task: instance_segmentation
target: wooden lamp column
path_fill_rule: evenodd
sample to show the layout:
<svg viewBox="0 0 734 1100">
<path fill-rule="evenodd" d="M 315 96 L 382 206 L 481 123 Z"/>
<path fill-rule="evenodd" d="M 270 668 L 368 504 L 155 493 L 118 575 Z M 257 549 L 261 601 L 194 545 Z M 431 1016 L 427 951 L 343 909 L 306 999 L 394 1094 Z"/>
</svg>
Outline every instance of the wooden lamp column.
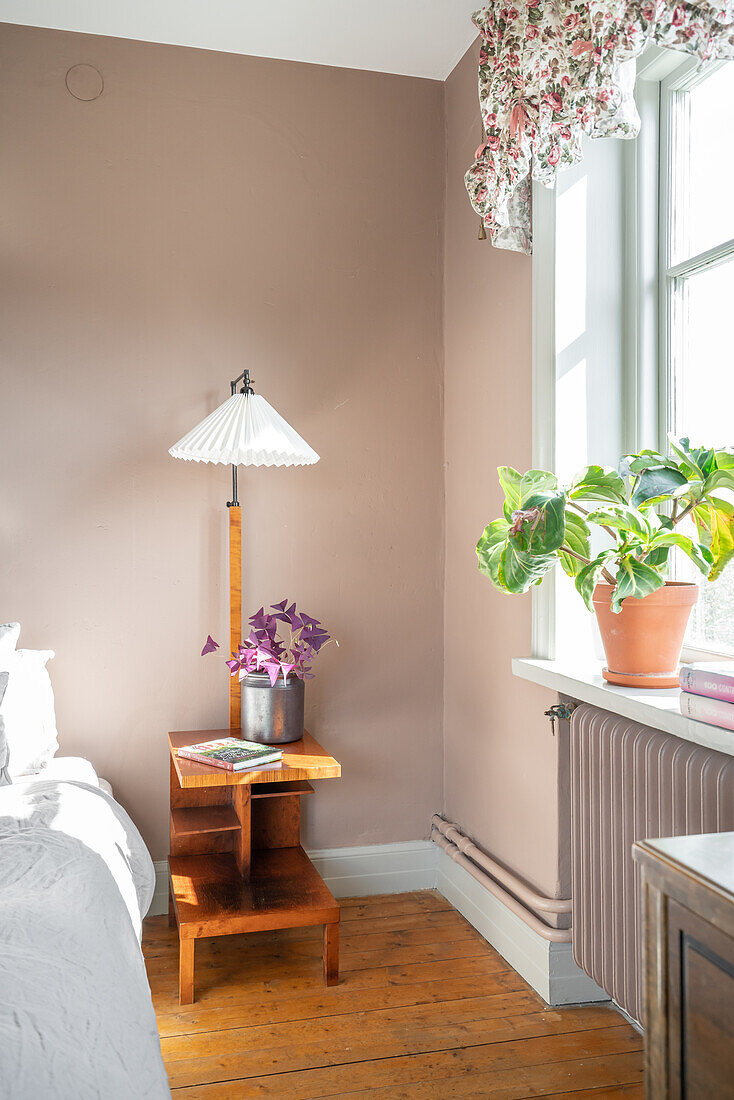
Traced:
<svg viewBox="0 0 734 1100">
<path fill-rule="evenodd" d="M 241 507 L 238 500 L 237 466 L 232 464 L 232 500 L 227 504 L 229 515 L 229 613 L 230 617 L 229 632 L 230 654 L 236 652 L 242 639 L 242 536 Z M 241 731 L 241 686 L 237 676 L 231 676 L 229 684 L 229 728 L 233 731 Z M 243 392 L 253 393 L 250 383 L 249 370 L 245 370 L 238 378 L 230 383 L 232 396 L 236 393 L 238 382 L 243 381 Z"/>
<path fill-rule="evenodd" d="M 230 611 L 230 628 L 229 632 L 230 652 L 236 652 L 242 639 L 241 634 L 242 627 L 241 554 L 242 531 L 241 524 L 241 506 L 237 503 L 229 503 L 228 507 L 229 515 L 229 563 L 230 585 L 229 607 Z M 232 731 L 241 729 L 241 686 L 237 676 L 231 676 L 229 687 L 229 726 Z M 232 467 L 235 487 L 236 487 L 236 467 Z"/>
</svg>

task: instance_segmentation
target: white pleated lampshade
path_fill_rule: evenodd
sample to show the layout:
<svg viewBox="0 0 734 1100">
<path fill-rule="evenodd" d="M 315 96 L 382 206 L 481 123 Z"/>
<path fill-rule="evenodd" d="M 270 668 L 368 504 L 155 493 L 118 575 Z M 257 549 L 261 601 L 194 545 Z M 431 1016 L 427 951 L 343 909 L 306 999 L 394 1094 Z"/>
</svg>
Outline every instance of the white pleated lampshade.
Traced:
<svg viewBox="0 0 734 1100">
<path fill-rule="evenodd" d="M 265 466 L 293 466 L 315 464 L 320 457 L 272 407 L 260 394 L 236 393 L 230 397 L 213 412 L 168 450 L 173 457 L 200 462 L 240 465 Z"/>
</svg>

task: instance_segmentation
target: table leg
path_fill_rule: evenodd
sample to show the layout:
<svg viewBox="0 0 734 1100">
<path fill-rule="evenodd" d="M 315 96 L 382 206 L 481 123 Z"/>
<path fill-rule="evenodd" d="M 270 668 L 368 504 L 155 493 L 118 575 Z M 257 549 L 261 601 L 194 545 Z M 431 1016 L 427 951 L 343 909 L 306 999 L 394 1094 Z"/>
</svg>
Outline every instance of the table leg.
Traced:
<svg viewBox="0 0 734 1100">
<path fill-rule="evenodd" d="M 194 1000 L 194 956 L 195 940 L 191 938 L 184 939 L 179 938 L 179 999 L 180 1005 L 192 1004 Z"/>
<path fill-rule="evenodd" d="M 177 924 L 172 890 L 169 883 L 168 919 L 169 928 L 175 928 Z"/>
<path fill-rule="evenodd" d="M 327 986 L 337 985 L 339 980 L 339 922 L 324 925 L 323 954 L 324 979 Z"/>
<path fill-rule="evenodd" d="M 232 803 L 240 822 L 240 829 L 235 835 L 234 855 L 241 875 L 245 879 L 249 879 L 251 866 L 252 833 L 251 812 L 251 789 L 249 785 L 232 787 Z"/>
</svg>

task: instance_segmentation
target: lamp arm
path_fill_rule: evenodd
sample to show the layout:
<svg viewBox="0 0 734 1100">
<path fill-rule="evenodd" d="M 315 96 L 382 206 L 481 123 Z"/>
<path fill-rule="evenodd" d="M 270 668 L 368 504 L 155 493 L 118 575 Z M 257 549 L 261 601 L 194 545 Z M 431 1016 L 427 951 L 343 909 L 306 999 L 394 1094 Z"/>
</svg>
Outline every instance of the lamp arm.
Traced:
<svg viewBox="0 0 734 1100">
<path fill-rule="evenodd" d="M 243 382 L 242 393 L 249 394 L 254 393 L 250 381 L 249 369 L 245 369 L 238 377 L 230 382 L 231 395 L 235 395 L 239 382 Z M 226 505 L 229 507 L 239 507 L 237 484 L 237 467 L 233 463 L 232 468 L 232 500 Z"/>
<path fill-rule="evenodd" d="M 233 464 L 232 467 L 232 500 L 227 503 L 227 507 L 239 507 L 238 495 L 237 472 L 237 466 Z"/>
<path fill-rule="evenodd" d="M 242 393 L 250 394 L 255 393 L 251 385 L 249 369 L 245 369 L 236 379 L 230 382 L 231 390 L 231 395 L 235 394 L 237 385 L 241 381 L 243 382 Z"/>
</svg>

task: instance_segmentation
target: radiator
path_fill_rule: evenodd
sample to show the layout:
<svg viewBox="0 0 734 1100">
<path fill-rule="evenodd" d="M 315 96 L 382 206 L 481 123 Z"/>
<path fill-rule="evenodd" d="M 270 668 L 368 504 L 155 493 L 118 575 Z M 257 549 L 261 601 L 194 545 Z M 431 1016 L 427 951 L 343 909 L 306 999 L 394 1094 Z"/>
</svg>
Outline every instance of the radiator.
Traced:
<svg viewBox="0 0 734 1100">
<path fill-rule="evenodd" d="M 633 1018 L 642 1023 L 641 985 L 641 893 L 638 868 L 631 858 L 632 843 L 645 838 L 734 830 L 734 758 L 699 746 L 582 703 L 575 709 L 570 722 L 570 750 L 573 955 L 576 963 Z"/>
</svg>

